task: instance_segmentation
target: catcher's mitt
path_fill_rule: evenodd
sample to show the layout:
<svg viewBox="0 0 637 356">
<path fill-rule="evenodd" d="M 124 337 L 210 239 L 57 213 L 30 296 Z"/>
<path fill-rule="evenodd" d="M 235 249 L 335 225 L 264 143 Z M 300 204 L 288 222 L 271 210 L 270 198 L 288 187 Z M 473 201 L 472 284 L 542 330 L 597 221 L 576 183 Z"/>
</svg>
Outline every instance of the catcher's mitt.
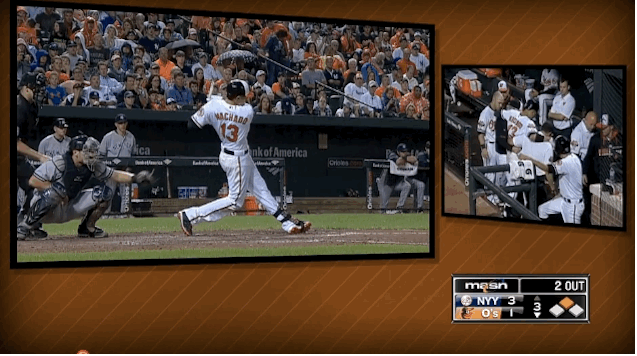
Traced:
<svg viewBox="0 0 637 356">
<path fill-rule="evenodd" d="M 157 179 L 153 176 L 154 170 L 152 171 L 143 170 L 133 176 L 133 182 L 140 184 L 146 183 L 151 184 L 155 183 Z"/>
</svg>

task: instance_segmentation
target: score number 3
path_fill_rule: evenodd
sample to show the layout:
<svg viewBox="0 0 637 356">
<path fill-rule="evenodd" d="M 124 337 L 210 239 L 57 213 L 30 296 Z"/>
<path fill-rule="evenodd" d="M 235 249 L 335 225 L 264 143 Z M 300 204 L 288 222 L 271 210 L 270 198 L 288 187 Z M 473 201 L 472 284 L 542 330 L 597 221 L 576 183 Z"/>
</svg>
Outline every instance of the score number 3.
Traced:
<svg viewBox="0 0 637 356">
<path fill-rule="evenodd" d="M 238 134 L 239 130 L 238 126 L 237 126 L 233 124 L 227 126 L 227 129 L 225 123 L 221 125 L 221 135 L 229 141 L 232 142 L 236 142 L 238 138 Z M 227 130 L 229 135 L 225 135 Z"/>
</svg>

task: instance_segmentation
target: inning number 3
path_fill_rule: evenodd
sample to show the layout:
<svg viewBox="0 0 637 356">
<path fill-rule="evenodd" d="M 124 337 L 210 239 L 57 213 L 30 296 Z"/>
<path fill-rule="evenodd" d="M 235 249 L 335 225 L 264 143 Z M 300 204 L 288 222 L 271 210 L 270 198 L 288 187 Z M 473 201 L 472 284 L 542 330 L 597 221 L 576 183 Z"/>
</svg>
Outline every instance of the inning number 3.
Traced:
<svg viewBox="0 0 637 356">
<path fill-rule="evenodd" d="M 228 141 L 232 142 L 236 142 L 238 138 L 238 134 L 239 128 L 235 125 L 232 124 L 227 126 L 226 130 L 226 125 L 225 123 L 221 125 L 222 136 L 226 138 Z M 226 131 L 228 131 L 228 135 L 226 135 Z"/>
</svg>

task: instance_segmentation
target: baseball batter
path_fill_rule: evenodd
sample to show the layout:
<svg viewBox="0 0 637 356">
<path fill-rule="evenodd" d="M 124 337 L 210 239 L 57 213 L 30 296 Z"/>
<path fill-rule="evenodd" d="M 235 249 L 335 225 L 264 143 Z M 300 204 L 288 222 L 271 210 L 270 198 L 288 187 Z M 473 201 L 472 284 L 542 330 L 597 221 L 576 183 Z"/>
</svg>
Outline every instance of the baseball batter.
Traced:
<svg viewBox="0 0 637 356">
<path fill-rule="evenodd" d="M 578 156 L 570 152 L 570 144 L 569 140 L 562 136 L 558 136 L 555 140 L 555 153 L 560 159 L 550 165 L 543 164 L 531 157 L 521 154 L 519 158 L 531 160 L 538 167 L 546 172 L 549 183 L 553 188 L 553 175 L 559 175 L 559 194 L 551 200 L 538 206 L 538 214 L 541 219 L 547 219 L 549 215 L 561 213 L 564 223 L 580 224 L 581 216 L 584 210 L 582 178 L 582 165 Z"/>
<path fill-rule="evenodd" d="M 491 166 L 501 164 L 506 164 L 506 155 L 497 153 L 495 145 L 496 138 L 495 125 L 496 119 L 495 112 L 501 110 L 504 100 L 502 93 L 498 92 L 494 92 L 490 105 L 486 106 L 481 113 L 477 124 L 478 140 L 482 149 L 481 154 L 484 166 Z M 504 175 L 498 173 L 485 173 L 486 177 L 496 184 L 503 186 L 506 184 Z M 488 198 L 492 203 L 497 204 L 499 200 L 496 195 L 492 195 Z"/>
<path fill-rule="evenodd" d="M 177 214 L 183 231 L 188 237 L 193 234 L 192 229 L 193 225 L 205 221 L 214 222 L 232 213 L 242 206 L 248 191 L 252 193 L 268 212 L 274 216 L 282 225 L 282 229 L 291 234 L 303 233 L 310 229 L 311 223 L 298 220 L 281 210 L 255 165 L 250 154 L 247 138 L 254 113 L 253 108 L 246 101 L 246 96 L 250 90 L 248 84 L 241 80 L 233 80 L 227 85 L 227 98 L 213 98 L 191 117 L 188 123 L 189 128 L 202 128 L 207 125 L 211 125 L 217 133 L 221 142 L 221 151 L 219 155 L 219 162 L 226 174 L 228 181 L 229 192 L 228 196 L 198 207 L 192 207 L 181 211 Z"/>
<path fill-rule="evenodd" d="M 59 118 L 55 120 L 53 127 L 55 132 L 41 140 L 38 147 L 38 152 L 44 155 L 51 157 L 58 155 L 62 155 L 68 151 L 71 139 L 67 135 L 68 127 L 69 127 L 64 118 Z"/>
<path fill-rule="evenodd" d="M 127 183 L 148 181 L 152 180 L 152 174 L 145 171 L 140 172 L 136 175 L 110 168 L 102 161 L 98 159 L 98 150 L 99 144 L 96 139 L 82 135 L 73 138 L 70 143 L 70 149 L 65 154 L 56 156 L 36 169 L 29 181 L 30 185 L 36 189 L 35 193 L 25 217 L 19 224 L 17 228 L 17 239 L 22 240 L 41 237 L 33 232 L 39 223 L 63 223 L 80 217 L 84 217 L 78 229 L 78 237 L 100 238 L 108 236 L 106 232 L 94 224 L 100 218 L 110 203 L 113 195 L 113 188 L 116 183 Z M 96 178 L 101 183 L 91 188 L 83 189 L 92 177 Z"/>
</svg>

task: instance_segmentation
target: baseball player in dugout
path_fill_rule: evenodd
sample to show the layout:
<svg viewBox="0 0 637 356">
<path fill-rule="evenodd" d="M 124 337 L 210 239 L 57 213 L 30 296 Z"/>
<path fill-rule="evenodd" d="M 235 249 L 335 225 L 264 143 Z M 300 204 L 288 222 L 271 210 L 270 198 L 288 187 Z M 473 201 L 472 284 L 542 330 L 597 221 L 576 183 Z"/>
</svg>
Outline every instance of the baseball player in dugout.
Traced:
<svg viewBox="0 0 637 356">
<path fill-rule="evenodd" d="M 254 113 L 253 108 L 247 102 L 246 96 L 250 91 L 248 84 L 241 80 L 232 80 L 227 86 L 227 94 L 225 98 L 214 97 L 193 115 L 188 122 L 188 128 L 202 128 L 207 125 L 211 125 L 216 131 L 221 142 L 221 151 L 219 155 L 219 162 L 227 177 L 229 190 L 229 195 L 201 206 L 188 208 L 177 213 L 183 231 L 188 236 L 193 235 L 193 226 L 204 221 L 212 222 L 217 221 L 242 207 L 248 191 L 252 193 L 268 212 L 280 222 L 283 230 L 290 234 L 304 233 L 310 229 L 311 223 L 298 220 L 279 208 L 277 203 L 257 169 L 251 156 L 247 139 Z"/>
<path fill-rule="evenodd" d="M 415 189 L 414 204 L 414 209 L 418 212 L 423 212 L 425 186 L 424 182 L 415 178 L 418 173 L 418 159 L 412 155 L 406 144 L 400 143 L 395 151 L 390 152 L 387 158 L 390 162 L 390 168 L 383 170 L 380 177 L 376 180 L 379 192 L 381 213 L 392 214 L 407 212 L 404 206 L 413 187 Z M 400 192 L 399 199 L 397 203 L 396 210 L 387 210 L 391 194 L 394 190 Z"/>
<path fill-rule="evenodd" d="M 115 118 L 115 129 L 104 136 L 99 147 L 99 153 L 101 157 L 133 157 L 136 144 L 135 136 L 128 130 L 128 120 L 125 114 L 117 114 Z M 127 184 L 118 184 L 116 192 L 119 197 L 120 206 L 115 209 L 111 206 L 111 211 L 115 211 L 123 213 L 127 212 L 130 195 L 130 186 Z"/>
<path fill-rule="evenodd" d="M 478 140 L 481 147 L 481 154 L 484 166 L 491 166 L 495 165 L 506 164 L 506 152 L 500 154 L 496 150 L 496 130 L 495 132 L 496 118 L 495 113 L 500 111 L 504 104 L 504 95 L 499 91 L 494 92 L 490 104 L 484 108 L 479 117 L 477 126 Z M 500 186 L 504 185 L 503 177 L 502 173 L 489 173 L 485 174 L 488 179 Z M 488 200 L 495 204 L 499 203 L 499 198 L 495 195 L 489 195 Z"/>
<path fill-rule="evenodd" d="M 59 118 L 54 121 L 53 128 L 54 133 L 41 140 L 38 148 L 38 152 L 44 155 L 51 157 L 64 154 L 68 151 L 69 145 L 71 138 L 67 136 L 68 128 L 69 126 L 64 118 Z"/>
<path fill-rule="evenodd" d="M 529 156 L 522 154 L 518 155 L 520 159 L 532 161 L 536 166 L 546 172 L 547 180 L 554 196 L 551 200 L 542 204 L 538 208 L 538 214 L 541 219 L 548 219 L 551 214 L 561 214 L 562 218 L 565 223 L 580 224 L 582 215 L 584 210 L 582 168 L 582 164 L 578 156 L 570 151 L 571 146 L 569 140 L 563 136 L 557 136 L 555 139 L 555 151 L 556 161 L 552 164 L 547 165 Z M 554 176 L 559 174 L 559 194 L 555 186 Z"/>
<path fill-rule="evenodd" d="M 24 192 L 26 197 L 23 206 L 18 209 L 18 222 L 21 221 L 28 208 L 34 193 L 34 189 L 29 185 L 29 180 L 35 169 L 26 158 L 44 163 L 50 159 L 50 157 L 33 149 L 37 143 L 38 137 L 38 112 L 44 97 L 45 75 L 28 72 L 23 75 L 19 84 L 19 93 L 17 96 L 17 108 L 16 112 L 17 116 L 17 173 L 18 185 Z M 44 238 L 48 234 L 38 226 L 34 226 L 32 233 L 39 238 Z"/>
<path fill-rule="evenodd" d="M 71 141 L 69 150 L 64 155 L 57 155 L 37 168 L 29 180 L 29 185 L 35 189 L 30 206 L 23 220 L 17 226 L 17 239 L 22 240 L 44 238 L 35 233 L 36 226 L 41 223 L 63 223 L 78 218 L 83 217 L 78 229 L 78 236 L 85 238 L 100 238 L 108 236 L 106 232 L 94 224 L 107 209 L 113 196 L 113 188 L 116 183 L 140 183 L 153 181 L 152 172 L 144 171 L 134 174 L 110 168 L 102 161 L 98 159 L 99 142 L 95 139 L 84 135 L 74 137 Z M 84 189 L 91 178 L 96 178 L 101 184 Z"/>
</svg>

